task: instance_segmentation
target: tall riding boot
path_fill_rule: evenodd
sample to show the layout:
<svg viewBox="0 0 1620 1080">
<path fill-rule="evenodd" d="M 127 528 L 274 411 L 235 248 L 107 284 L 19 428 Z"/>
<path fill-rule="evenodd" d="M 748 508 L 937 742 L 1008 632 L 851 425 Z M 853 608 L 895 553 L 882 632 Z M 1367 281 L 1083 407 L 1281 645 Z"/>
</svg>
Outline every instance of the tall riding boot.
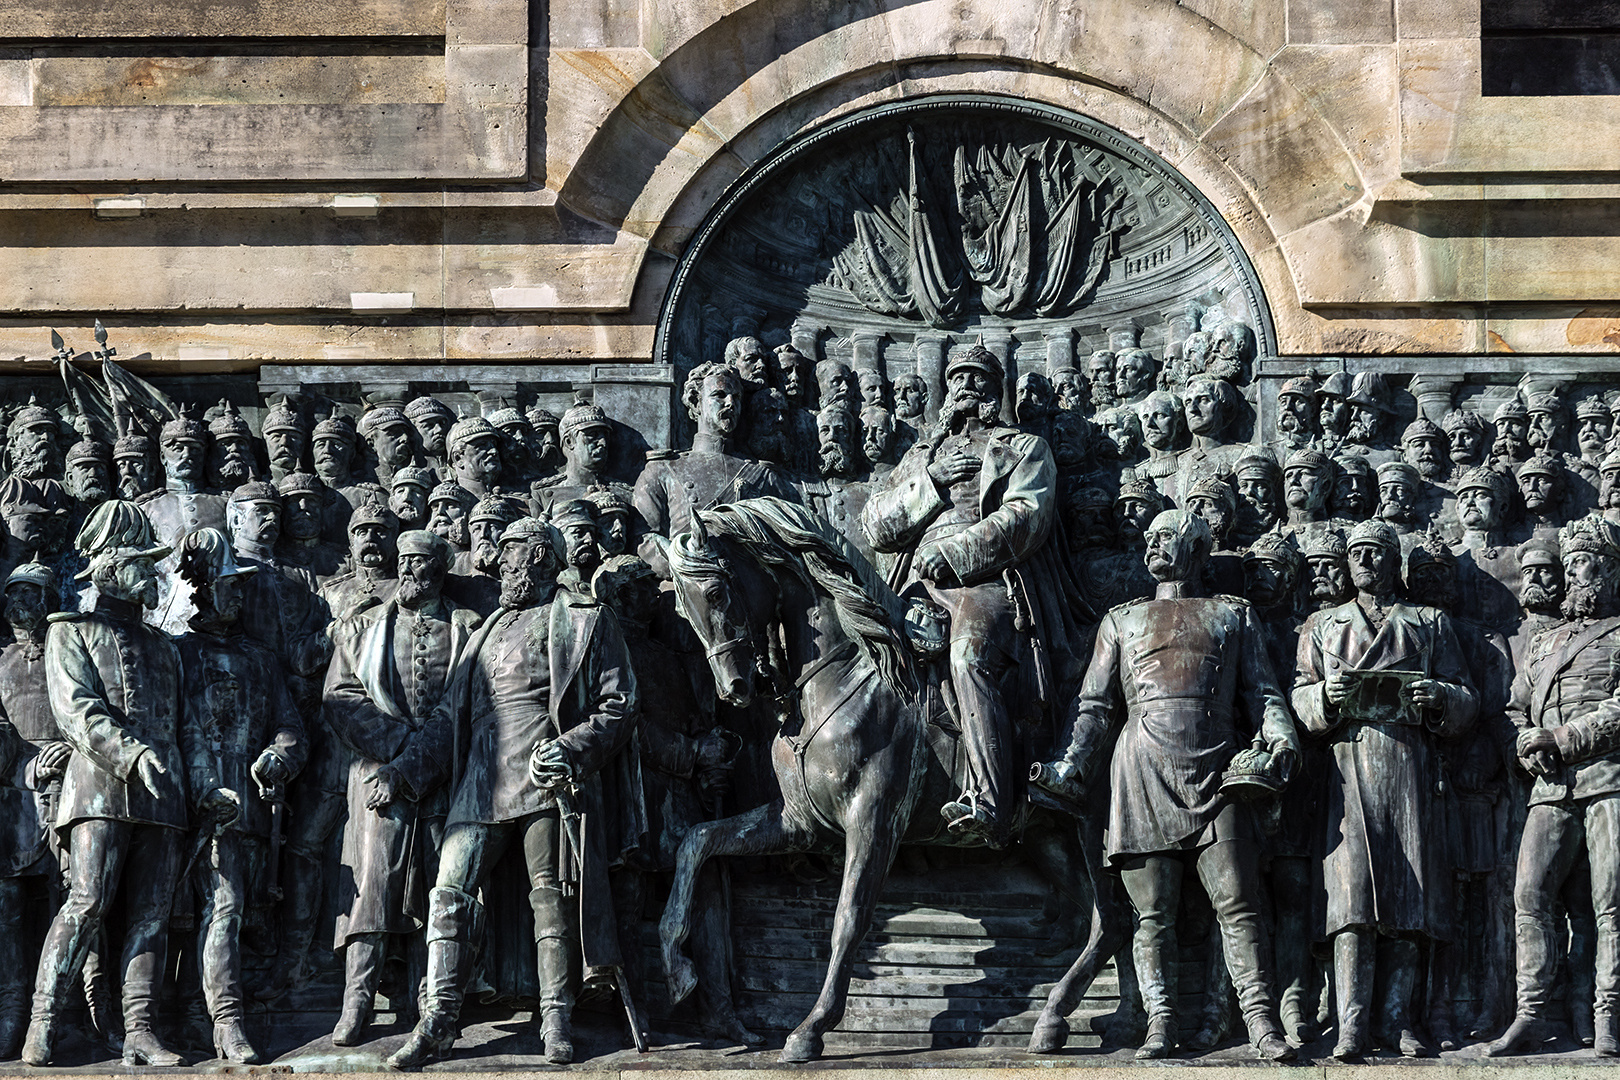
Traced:
<svg viewBox="0 0 1620 1080">
<path fill-rule="evenodd" d="M 1212 927 L 1207 943 L 1208 947 L 1203 980 L 1204 998 L 1200 1028 L 1185 1044 L 1188 1050 L 1205 1051 L 1213 1049 L 1226 1039 L 1231 1030 L 1231 981 L 1220 944 L 1218 928 Z"/>
<path fill-rule="evenodd" d="M 473 959 L 472 934 L 478 906 L 471 895 L 452 887 L 435 887 L 430 893 L 427 976 L 422 996 L 423 1013 L 406 1043 L 388 1059 L 389 1066 L 396 1069 L 413 1068 L 448 1056 L 455 1039 L 460 1010 Z"/>
<path fill-rule="evenodd" d="M 123 1048 L 123 1028 L 121 1015 L 113 1000 L 113 991 L 108 971 L 109 948 L 104 927 L 95 935 L 95 942 L 87 952 L 82 971 L 87 1010 L 87 1020 L 95 1036 L 112 1051 L 121 1055 Z"/>
<path fill-rule="evenodd" d="M 345 947 L 345 987 L 341 1014 L 331 1036 L 335 1046 L 352 1046 L 360 1044 L 372 1018 L 375 996 L 380 978 L 386 938 L 382 932 L 350 936 Z"/>
<path fill-rule="evenodd" d="M 1369 1044 L 1369 1025 L 1374 986 L 1376 944 L 1372 930 L 1355 928 L 1338 931 L 1333 940 L 1335 991 L 1338 1003 L 1338 1036 L 1332 1056 L 1342 1060 L 1358 1058 L 1364 1054 Z"/>
<path fill-rule="evenodd" d="M 553 1064 L 567 1064 L 572 1062 L 574 1054 L 571 1029 L 572 996 L 569 977 L 569 954 L 566 913 L 561 892 L 555 888 L 540 887 L 530 891 L 530 901 L 535 913 L 535 920 L 541 1030 L 547 1061 Z"/>
<path fill-rule="evenodd" d="M 1563 967 L 1567 981 L 1567 1000 L 1571 1027 L 1576 1038 L 1584 1045 L 1594 1045 L 1594 1008 L 1597 996 L 1596 982 L 1601 946 L 1602 928 L 1595 916 L 1589 899 L 1590 887 L 1588 883 L 1582 886 L 1581 902 L 1574 908 L 1566 909 L 1569 928 L 1568 944 Z"/>
<path fill-rule="evenodd" d="M 1408 939 L 1389 939 L 1382 944 L 1385 955 L 1384 976 L 1383 1023 L 1387 1026 L 1383 1041 L 1386 1046 L 1397 1047 L 1404 1057 L 1427 1056 L 1429 1051 L 1419 1035 L 1413 1018 L 1412 1003 L 1415 991 L 1419 964 L 1419 950 L 1416 942 Z"/>
<path fill-rule="evenodd" d="M 1520 912 L 1516 918 L 1516 986 L 1517 1002 L 1515 1019 L 1500 1037 L 1485 1048 L 1485 1056 L 1514 1055 L 1554 1037 L 1547 1015 L 1552 981 L 1556 969 L 1557 945 L 1550 915 Z"/>
<path fill-rule="evenodd" d="M 1593 1046 L 1598 1056 L 1612 1057 L 1620 1055 L 1620 979 L 1620 920 L 1613 915 L 1599 915 L 1596 925 L 1596 937 L 1594 1015 L 1594 1037 Z"/>
<path fill-rule="evenodd" d="M 1173 924 L 1151 923 L 1144 920 L 1137 929 L 1133 945 L 1133 957 L 1143 1002 L 1148 1018 L 1146 1035 L 1135 1056 L 1139 1059 L 1154 1059 L 1166 1057 L 1176 1044 L 1178 1029 L 1176 1006 L 1178 991 L 1176 950 Z"/>
<path fill-rule="evenodd" d="M 27 1021 L 27 981 L 28 969 L 23 958 L 22 916 L 24 900 L 22 878 L 0 879 L 0 1060 L 9 1060 L 17 1056 Z"/>
<path fill-rule="evenodd" d="M 29 1065 L 42 1066 L 50 1062 L 54 1047 L 58 1015 L 68 996 L 75 976 L 82 966 L 89 938 L 94 935 L 100 923 L 79 917 L 67 905 L 54 918 L 45 942 L 37 968 L 30 1023 L 21 1053 L 22 1060 Z"/>
<path fill-rule="evenodd" d="M 712 877 L 712 888 L 700 891 L 694 903 L 696 919 L 692 942 L 693 961 L 698 971 L 700 993 L 710 1029 L 721 1037 L 748 1046 L 762 1046 L 764 1039 L 744 1025 L 734 1006 L 730 924 L 727 900 L 721 891 L 720 876 L 717 871 Z"/>
</svg>

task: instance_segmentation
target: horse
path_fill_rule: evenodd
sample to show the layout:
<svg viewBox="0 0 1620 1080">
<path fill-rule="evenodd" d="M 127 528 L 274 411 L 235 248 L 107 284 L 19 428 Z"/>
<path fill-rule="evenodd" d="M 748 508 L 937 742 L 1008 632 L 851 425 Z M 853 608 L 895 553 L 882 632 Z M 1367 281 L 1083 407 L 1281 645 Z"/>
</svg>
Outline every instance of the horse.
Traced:
<svg viewBox="0 0 1620 1080">
<path fill-rule="evenodd" d="M 674 883 L 660 926 L 661 951 L 672 1001 L 682 1001 L 697 985 L 692 962 L 680 951 L 690 932 L 695 881 L 704 862 L 712 857 L 806 852 L 843 853 L 843 871 L 824 983 L 812 1010 L 785 1040 L 783 1062 L 805 1062 L 821 1056 L 825 1035 L 843 1018 L 856 948 L 869 928 L 883 886 L 901 842 L 978 846 L 947 833 L 936 808 L 955 795 L 950 740 L 929 718 L 926 670 L 916 657 L 907 630 L 907 604 L 834 526 L 803 506 L 766 496 L 695 512 L 689 530 L 660 543 L 670 567 L 678 611 L 704 646 L 720 698 L 739 709 L 749 706 L 764 683 L 773 684 L 782 698 L 784 723 L 770 750 L 782 794 L 777 802 L 694 828 L 680 846 Z M 1060 830 L 1025 807 L 1021 816 L 1026 854 L 1064 893 L 1094 913 L 1086 954 L 1106 963 L 1104 934 L 1091 896 L 1082 899 L 1076 888 L 1092 868 L 1080 866 Z"/>
</svg>

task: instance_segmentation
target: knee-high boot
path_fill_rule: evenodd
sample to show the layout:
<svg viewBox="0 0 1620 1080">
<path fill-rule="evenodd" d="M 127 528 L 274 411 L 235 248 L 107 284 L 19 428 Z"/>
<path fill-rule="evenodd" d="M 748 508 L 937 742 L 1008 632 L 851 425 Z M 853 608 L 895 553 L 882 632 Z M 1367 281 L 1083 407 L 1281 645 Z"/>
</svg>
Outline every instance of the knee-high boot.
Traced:
<svg viewBox="0 0 1620 1080">
<path fill-rule="evenodd" d="M 387 1060 L 394 1069 L 415 1068 L 448 1055 L 454 1044 L 459 1014 L 472 963 L 472 928 L 477 915 L 477 903 L 471 895 L 452 887 L 434 887 L 429 896 L 428 956 L 426 981 L 422 994 L 423 1013 L 406 1043 Z"/>
<path fill-rule="evenodd" d="M 1521 913 L 1516 916 L 1516 1016 L 1506 1031 L 1485 1049 L 1485 1056 L 1512 1055 L 1545 1041 L 1553 1035 L 1547 1015 L 1552 981 L 1556 969 L 1557 947 L 1550 917 L 1542 914 Z"/>
<path fill-rule="evenodd" d="M 574 1054 L 571 1030 L 571 1013 L 574 1002 L 569 979 L 569 954 L 566 913 L 561 892 L 555 888 L 540 887 L 530 891 L 530 900 L 535 918 L 541 1032 L 548 1062 L 555 1064 L 571 1064 Z"/>
<path fill-rule="evenodd" d="M 332 1034 L 332 1042 L 338 1046 L 357 1046 L 371 1021 L 387 938 L 382 932 L 351 936 L 345 947 L 345 986 L 341 1016 Z"/>
<path fill-rule="evenodd" d="M 1374 986 L 1376 944 L 1372 930 L 1347 929 L 1337 932 L 1333 941 L 1335 990 L 1338 1006 L 1338 1037 L 1332 1056 L 1341 1059 L 1357 1058 L 1366 1052 L 1369 1041 L 1369 1025 Z"/>
<path fill-rule="evenodd" d="M 1419 957 L 1417 942 L 1405 939 L 1394 939 L 1386 942 L 1384 949 L 1386 956 L 1384 980 L 1383 1021 L 1386 1028 L 1382 1041 L 1388 1046 L 1397 1047 L 1402 1055 L 1408 1057 L 1426 1056 L 1428 1051 L 1417 1031 L 1413 1016 L 1412 1003 L 1416 987 Z"/>
<path fill-rule="evenodd" d="M 1177 961 L 1173 922 L 1151 921 L 1143 919 L 1136 932 L 1132 952 L 1142 998 L 1148 1016 L 1147 1033 L 1136 1057 L 1146 1059 L 1166 1057 L 1175 1045 L 1178 1033 L 1176 1002 L 1178 992 Z"/>
</svg>

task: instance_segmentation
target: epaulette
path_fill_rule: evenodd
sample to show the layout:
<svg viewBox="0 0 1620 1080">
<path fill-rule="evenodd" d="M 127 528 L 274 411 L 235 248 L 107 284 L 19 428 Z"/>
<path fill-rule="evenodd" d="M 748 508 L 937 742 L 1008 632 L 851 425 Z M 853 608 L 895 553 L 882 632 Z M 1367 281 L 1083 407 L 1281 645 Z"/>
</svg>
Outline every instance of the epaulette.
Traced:
<svg viewBox="0 0 1620 1080">
<path fill-rule="evenodd" d="M 85 618 L 88 613 L 80 612 L 54 612 L 47 616 L 49 623 L 55 623 L 79 620 Z"/>
<path fill-rule="evenodd" d="M 167 493 L 165 489 L 159 489 L 143 493 L 137 496 L 135 502 L 139 505 L 156 499 Z"/>
<path fill-rule="evenodd" d="M 678 456 L 677 452 L 672 449 L 653 449 L 645 452 L 645 460 L 649 462 L 667 460 L 672 460 Z"/>
<path fill-rule="evenodd" d="M 1214 598 L 1237 606 L 1248 607 L 1252 606 L 1252 602 L 1248 599 L 1244 597 L 1227 594 L 1216 594 Z"/>
</svg>

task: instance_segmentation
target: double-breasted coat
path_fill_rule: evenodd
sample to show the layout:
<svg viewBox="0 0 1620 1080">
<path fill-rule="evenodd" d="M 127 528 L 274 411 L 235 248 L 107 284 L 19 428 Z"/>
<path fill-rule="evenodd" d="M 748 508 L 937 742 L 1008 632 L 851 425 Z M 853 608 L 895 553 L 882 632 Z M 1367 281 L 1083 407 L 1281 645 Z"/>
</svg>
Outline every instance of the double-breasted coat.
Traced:
<svg viewBox="0 0 1620 1080">
<path fill-rule="evenodd" d="M 1304 729 L 1326 736 L 1331 748 L 1326 814 L 1325 933 L 1331 935 L 1350 926 L 1369 926 L 1385 933 L 1422 933 L 1439 937 L 1447 936 L 1450 870 L 1443 807 L 1436 795 L 1438 768 L 1435 738 L 1461 735 L 1476 719 L 1478 700 L 1452 620 L 1437 609 L 1397 602 L 1389 608 L 1383 627 L 1376 628 L 1355 599 L 1317 614 L 1299 641 L 1293 705 Z M 1446 685 L 1439 707 L 1408 707 L 1396 722 L 1367 722 L 1346 716 L 1326 700 L 1325 682 L 1335 674 L 1357 671 L 1420 671 Z"/>
</svg>

